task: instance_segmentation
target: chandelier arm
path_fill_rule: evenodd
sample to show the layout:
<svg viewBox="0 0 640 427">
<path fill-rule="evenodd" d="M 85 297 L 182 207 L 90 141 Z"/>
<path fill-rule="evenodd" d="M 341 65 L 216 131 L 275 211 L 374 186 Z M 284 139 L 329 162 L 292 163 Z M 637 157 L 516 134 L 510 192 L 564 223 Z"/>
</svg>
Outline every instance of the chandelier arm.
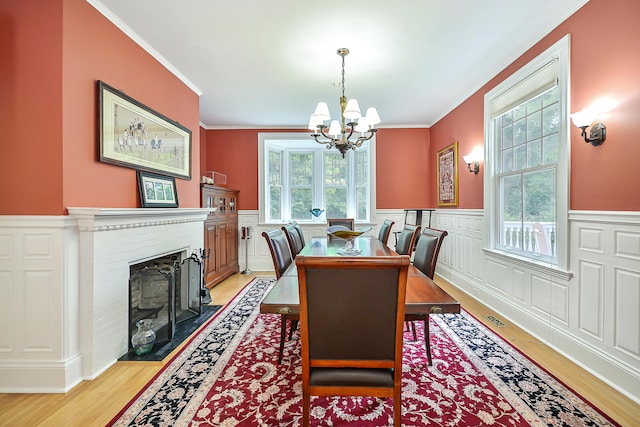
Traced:
<svg viewBox="0 0 640 427">
<path fill-rule="evenodd" d="M 347 123 L 347 125 L 348 127 L 349 125 L 349 131 L 347 136 L 346 126 L 343 130 L 343 134 L 344 132 L 345 136 L 344 138 L 346 142 L 350 142 L 349 140 L 353 134 L 356 123 L 352 122 Z"/>
<path fill-rule="evenodd" d="M 358 144 L 357 146 L 359 147 L 366 141 L 371 139 L 377 131 L 377 129 L 370 129 L 369 131 L 368 129 L 369 135 L 365 137 L 364 136 L 358 137 Z"/>
<path fill-rule="evenodd" d="M 321 125 L 318 128 L 320 132 L 320 134 L 317 133 L 312 135 L 317 143 L 322 144 L 328 145 L 329 148 L 332 148 L 336 143 L 337 139 L 332 138 L 332 137 L 325 133 L 325 129 L 327 129 L 327 126 Z M 328 141 L 322 141 L 317 138 L 321 136 L 328 139 Z"/>
</svg>

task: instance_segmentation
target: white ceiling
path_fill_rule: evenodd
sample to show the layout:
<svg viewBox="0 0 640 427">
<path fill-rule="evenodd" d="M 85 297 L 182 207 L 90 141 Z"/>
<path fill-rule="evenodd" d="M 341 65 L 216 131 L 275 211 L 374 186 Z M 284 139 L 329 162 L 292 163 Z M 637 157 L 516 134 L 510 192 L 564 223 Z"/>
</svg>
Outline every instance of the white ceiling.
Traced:
<svg viewBox="0 0 640 427">
<path fill-rule="evenodd" d="M 87 0 L 179 77 L 200 96 L 200 122 L 206 129 L 242 128 L 305 127 L 317 101 L 327 101 L 333 117 L 339 113 L 340 88 L 334 84 L 341 80 L 341 59 L 335 52 L 344 46 L 352 52 L 345 58 L 345 85 L 347 98 L 357 98 L 363 111 L 369 106 L 376 106 L 382 119 L 380 126 L 423 127 L 431 125 L 448 113 L 588 1 L 583 0 L 362 0 L 314 2 L 303 0 Z"/>
</svg>

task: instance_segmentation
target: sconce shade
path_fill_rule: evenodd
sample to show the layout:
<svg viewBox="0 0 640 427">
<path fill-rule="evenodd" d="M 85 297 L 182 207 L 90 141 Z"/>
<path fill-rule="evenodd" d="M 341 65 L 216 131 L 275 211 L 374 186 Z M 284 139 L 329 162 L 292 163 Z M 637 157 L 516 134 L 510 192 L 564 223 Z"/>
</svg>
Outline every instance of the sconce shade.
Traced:
<svg viewBox="0 0 640 427">
<path fill-rule="evenodd" d="M 587 127 L 593 123 L 597 116 L 597 111 L 586 109 L 570 115 L 574 125 L 582 130 L 581 136 L 583 137 L 586 143 L 589 143 L 594 146 L 602 145 L 606 138 L 606 126 L 602 123 L 598 123 L 592 126 L 588 136 L 586 131 Z"/>
<path fill-rule="evenodd" d="M 572 120 L 574 125 L 579 128 L 587 127 L 593 123 L 597 115 L 592 111 L 588 109 L 586 109 L 575 113 L 570 116 Z"/>
<path fill-rule="evenodd" d="M 478 158 L 481 156 L 477 156 L 475 152 L 473 152 L 466 155 L 463 155 L 463 160 L 467 165 L 469 171 L 473 173 L 478 174 L 479 172 L 479 163 Z M 473 167 L 472 169 L 472 165 L 473 163 Z"/>
</svg>

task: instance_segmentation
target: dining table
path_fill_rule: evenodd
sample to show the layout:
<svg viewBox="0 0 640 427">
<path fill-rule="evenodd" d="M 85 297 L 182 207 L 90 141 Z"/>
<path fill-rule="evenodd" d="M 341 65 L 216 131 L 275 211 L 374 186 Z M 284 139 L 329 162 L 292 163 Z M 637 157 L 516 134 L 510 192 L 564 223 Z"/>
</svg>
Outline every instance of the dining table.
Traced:
<svg viewBox="0 0 640 427">
<path fill-rule="evenodd" d="M 408 271 L 405 304 L 405 314 L 418 315 L 450 313 L 460 313 L 460 303 L 443 290 L 421 271 L 411 264 Z M 294 260 L 263 299 L 260 305 L 260 313 L 288 314 L 299 314 L 298 275 L 296 265 Z M 338 251 L 346 245 L 344 240 L 330 236 L 318 236 L 310 239 L 298 255 L 307 256 L 317 256 L 340 257 Z M 353 247 L 360 251 L 359 256 L 399 256 L 398 254 L 375 237 L 369 236 L 361 236 L 353 239 Z"/>
</svg>

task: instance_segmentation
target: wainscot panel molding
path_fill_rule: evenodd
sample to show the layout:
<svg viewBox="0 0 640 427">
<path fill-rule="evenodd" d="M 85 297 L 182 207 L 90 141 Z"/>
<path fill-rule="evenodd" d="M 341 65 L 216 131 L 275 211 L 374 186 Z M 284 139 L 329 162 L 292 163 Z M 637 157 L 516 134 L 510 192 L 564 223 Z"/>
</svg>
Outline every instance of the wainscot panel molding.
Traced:
<svg viewBox="0 0 640 427">
<path fill-rule="evenodd" d="M 447 230 L 449 235 L 445 238 L 438 262 L 437 274 L 502 315 L 506 321 L 516 324 L 533 335 L 544 344 L 564 355 L 640 404 L 640 212 L 571 211 L 569 215 L 570 247 L 568 272 L 511 259 L 485 249 L 485 219 L 483 210 L 441 209 L 434 213 L 432 227 Z"/>
<path fill-rule="evenodd" d="M 23 392 L 66 392 L 82 380 L 82 359 L 80 355 L 79 316 L 78 242 L 75 221 L 67 216 L 0 216 L 0 332 L 0 393 Z"/>
</svg>

